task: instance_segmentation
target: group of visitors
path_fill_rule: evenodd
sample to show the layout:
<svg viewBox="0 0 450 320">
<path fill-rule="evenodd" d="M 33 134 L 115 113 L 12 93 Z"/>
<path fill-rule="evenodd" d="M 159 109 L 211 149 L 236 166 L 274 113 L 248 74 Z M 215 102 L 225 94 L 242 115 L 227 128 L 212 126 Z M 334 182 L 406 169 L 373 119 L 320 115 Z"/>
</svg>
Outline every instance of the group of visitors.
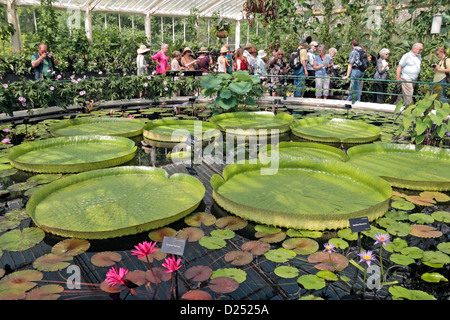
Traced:
<svg viewBox="0 0 450 320">
<path fill-rule="evenodd" d="M 301 39 L 297 49 L 288 55 L 281 49 L 272 50 L 270 58 L 264 50 L 257 50 L 255 46 L 250 43 L 233 51 L 228 44 L 222 45 L 218 58 L 214 60 L 206 47 L 202 47 L 194 54 L 188 46 L 181 51 L 176 50 L 169 54 L 169 44 L 162 44 L 161 49 L 150 58 L 156 62 L 156 74 L 164 74 L 168 71 L 201 71 L 203 75 L 212 72 L 230 73 L 246 69 L 251 74 L 259 76 L 262 80 L 275 86 L 281 83 L 286 83 L 292 77 L 295 88 L 294 97 L 304 97 L 313 92 L 315 97 L 325 99 L 333 94 L 332 87 L 336 73 L 340 66 L 335 64 L 333 60 L 337 52 L 336 48 L 331 48 L 327 50 L 325 46 L 314 41 L 309 41 Z M 370 61 L 376 65 L 373 79 L 382 81 L 374 81 L 372 102 L 383 103 L 387 85 L 390 51 L 386 48 L 381 49 L 377 57 L 372 57 L 357 39 L 353 39 L 351 43 L 352 49 L 348 58 L 348 67 L 342 80 L 350 79 L 348 101 L 361 101 L 362 81 L 366 75 Z M 413 102 L 414 88 L 414 82 L 418 80 L 421 69 L 423 44 L 415 43 L 410 51 L 403 55 L 396 68 L 396 80 L 402 85 L 396 103 L 403 99 L 404 105 L 409 105 Z M 35 79 L 52 77 L 58 62 L 48 50 L 46 44 L 40 44 L 37 52 L 32 55 L 31 62 L 35 72 Z M 447 57 L 445 48 L 439 47 L 434 52 L 439 61 L 431 66 L 435 72 L 433 82 L 441 84 L 443 88 L 443 93 L 440 100 L 447 103 L 446 93 L 450 78 L 450 61 Z M 147 74 L 149 65 L 145 57 L 151 50 L 142 44 L 137 51 L 137 75 Z M 305 88 L 311 89 L 305 94 Z M 276 94 L 273 90 L 272 95 Z"/>
</svg>

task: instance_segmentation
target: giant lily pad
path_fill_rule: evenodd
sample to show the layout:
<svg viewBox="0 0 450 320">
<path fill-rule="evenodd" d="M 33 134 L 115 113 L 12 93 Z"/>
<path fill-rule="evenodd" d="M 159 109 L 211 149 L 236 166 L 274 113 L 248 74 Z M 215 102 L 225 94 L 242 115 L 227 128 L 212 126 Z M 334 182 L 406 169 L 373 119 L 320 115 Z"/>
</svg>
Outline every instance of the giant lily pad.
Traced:
<svg viewBox="0 0 450 320">
<path fill-rule="evenodd" d="M 209 122 L 196 120 L 167 120 L 155 120 L 148 123 L 144 126 L 143 132 L 143 136 L 148 139 L 156 141 L 161 141 L 169 143 L 184 143 L 191 134 L 204 144 L 206 144 L 220 136 L 222 133 L 215 124 Z"/>
<path fill-rule="evenodd" d="M 446 191 L 450 189 L 450 150 L 448 149 L 419 145 L 407 144 L 395 144 L 375 143 L 350 148 L 347 153 L 350 158 L 349 163 L 359 168 L 379 176 L 388 181 L 394 187 L 418 190 Z"/>
<path fill-rule="evenodd" d="M 236 163 L 226 166 L 223 172 L 223 179 L 219 174 L 212 175 L 213 198 L 219 206 L 232 213 L 246 219 L 262 224 L 290 228 L 312 230 L 336 229 L 349 227 L 349 218 L 368 216 L 370 220 L 374 220 L 384 214 L 388 208 L 392 190 L 388 183 L 382 179 L 341 162 L 329 160 L 324 161 L 313 159 L 304 158 L 302 159 L 282 159 L 277 169 L 273 171 L 268 164 L 262 164 Z"/>
<path fill-rule="evenodd" d="M 133 159 L 137 148 L 132 140 L 121 137 L 99 136 L 76 136 L 74 137 L 63 137 L 29 142 L 13 147 L 9 153 L 9 158 L 13 166 L 19 169 L 26 171 L 45 173 L 76 173 L 91 170 L 116 166 L 128 162 Z"/>
<path fill-rule="evenodd" d="M 211 122 L 219 126 L 220 130 L 232 136 L 246 136 L 251 137 L 271 135 L 276 135 L 290 131 L 289 127 L 294 118 L 294 117 L 286 113 L 279 113 L 275 115 L 269 112 L 234 112 L 230 113 L 223 113 L 210 118 L 210 122 Z"/>
<path fill-rule="evenodd" d="M 132 137 L 137 136 L 142 134 L 145 123 L 139 119 L 121 118 L 96 117 L 92 118 L 80 118 L 60 121 L 56 124 L 51 126 L 49 129 L 52 135 L 57 137 L 62 136 L 98 135 Z"/>
<path fill-rule="evenodd" d="M 197 208 L 205 193 L 205 188 L 199 180 L 186 174 L 174 174 L 169 178 L 168 174 L 163 169 L 151 167 L 117 167 L 86 172 L 61 179 L 44 186 L 34 192 L 27 204 L 27 210 L 37 226 L 51 233 L 83 239 L 100 239 L 128 235 L 159 228 L 183 218 Z"/>
<path fill-rule="evenodd" d="M 323 159 L 331 159 L 343 161 L 348 161 L 348 156 L 340 149 L 327 145 L 319 143 L 303 142 L 286 142 L 282 141 L 276 146 L 271 145 L 273 144 L 268 144 L 262 148 L 259 153 L 259 157 L 262 159 L 269 158 L 274 158 L 278 155 L 279 158 L 288 157 L 294 158 L 303 157 L 309 157 Z"/>
<path fill-rule="evenodd" d="M 334 143 L 349 143 L 353 144 L 358 143 L 366 143 L 378 139 L 381 133 L 381 129 L 375 125 L 367 124 L 361 121 L 336 118 L 334 119 L 330 119 L 319 117 L 310 117 L 297 120 L 291 125 L 292 133 L 296 136 L 311 141 Z"/>
</svg>

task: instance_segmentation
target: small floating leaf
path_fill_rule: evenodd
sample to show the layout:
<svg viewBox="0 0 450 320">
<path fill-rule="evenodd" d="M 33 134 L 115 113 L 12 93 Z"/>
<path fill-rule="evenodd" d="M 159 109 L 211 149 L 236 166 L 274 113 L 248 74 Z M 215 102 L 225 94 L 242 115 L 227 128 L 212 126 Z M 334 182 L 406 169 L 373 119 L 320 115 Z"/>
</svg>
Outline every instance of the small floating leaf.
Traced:
<svg viewBox="0 0 450 320">
<path fill-rule="evenodd" d="M 62 241 L 61 241 L 54 245 L 52 249 L 52 253 L 62 255 L 71 256 L 75 256 L 85 252 L 89 249 L 90 245 L 89 241 L 82 239 L 67 239 Z"/>
<path fill-rule="evenodd" d="M 185 239 L 189 242 L 194 242 L 198 241 L 204 237 L 204 232 L 202 229 L 195 227 L 186 227 L 177 232 L 176 237 L 177 238 L 181 239 Z"/>
<path fill-rule="evenodd" d="M 435 220 L 440 221 L 447 223 L 450 223 L 450 212 L 444 211 L 436 211 L 431 214 L 431 215 Z"/>
<path fill-rule="evenodd" d="M 296 256 L 296 254 L 293 250 L 289 250 L 284 248 L 280 248 L 276 249 L 270 250 L 263 255 L 269 260 L 275 262 L 283 263 L 288 261 Z"/>
<path fill-rule="evenodd" d="M 226 262 L 231 262 L 232 265 L 241 266 L 245 265 L 249 263 L 253 260 L 253 256 L 250 252 L 246 251 L 234 250 L 236 251 L 231 251 L 226 254 L 224 258 Z"/>
<path fill-rule="evenodd" d="M 450 242 L 442 242 L 437 245 L 437 249 L 442 252 L 448 254 L 450 254 Z M 0 256 L 1 258 L 1 253 Z"/>
<path fill-rule="evenodd" d="M 17 229 L 9 231 L 0 236 L 0 249 L 11 251 L 23 251 L 28 249 L 34 246 L 43 240 L 46 234 L 41 229 L 32 227 L 21 230 Z"/>
<path fill-rule="evenodd" d="M 412 210 L 416 207 L 415 206 L 413 203 L 403 200 L 397 200 L 399 201 L 394 201 L 391 203 L 391 207 L 398 209 L 407 211 Z"/>
<path fill-rule="evenodd" d="M 212 236 L 205 236 L 199 240 L 199 244 L 209 249 L 220 249 L 226 246 L 226 242 L 224 239 Z"/>
<path fill-rule="evenodd" d="M 38 284 L 33 281 L 40 281 L 43 277 L 43 273 L 39 271 L 35 270 L 23 270 L 21 271 L 17 271 L 7 275 L 0 280 L 0 291 L 7 289 L 14 289 L 26 291 L 32 289 Z"/>
<path fill-rule="evenodd" d="M 161 242 L 164 240 L 164 237 L 175 237 L 177 231 L 173 229 L 168 227 L 164 227 L 156 230 L 151 231 L 148 235 L 149 237 L 152 241 Z"/>
<path fill-rule="evenodd" d="M 339 238 L 333 238 L 328 241 L 328 242 L 332 244 L 337 248 L 344 249 L 348 247 L 350 247 L 349 246 L 348 242 L 343 239 Z"/>
<path fill-rule="evenodd" d="M 327 285 L 326 284 L 325 280 L 315 275 L 310 274 L 312 275 L 303 275 L 298 278 L 297 281 L 300 284 L 306 289 L 311 290 L 318 290 L 323 288 Z"/>
<path fill-rule="evenodd" d="M 239 283 L 241 283 L 245 281 L 247 276 L 246 272 L 243 270 L 235 268 L 221 268 L 223 269 L 218 269 L 214 271 L 211 277 L 211 279 L 217 278 L 220 277 L 226 277 L 231 278 L 235 280 Z"/>
<path fill-rule="evenodd" d="M 274 269 L 274 273 L 278 276 L 282 278 L 294 278 L 298 276 L 299 275 L 299 271 L 297 268 L 289 266 L 281 266 Z"/>
<path fill-rule="evenodd" d="M 122 257 L 119 253 L 108 251 L 104 251 L 106 252 L 101 252 L 94 254 L 91 258 L 91 263 L 95 266 L 102 267 L 106 267 L 111 266 L 115 264 L 120 261 L 121 261 Z"/>
<path fill-rule="evenodd" d="M 391 254 L 390 259 L 392 261 L 395 263 L 406 266 L 415 262 L 416 261 L 412 258 L 408 256 L 399 254 Z"/>
<path fill-rule="evenodd" d="M 282 241 L 286 238 L 286 234 L 285 232 L 281 232 L 273 234 L 265 234 L 257 232 L 255 233 L 255 237 L 260 238 L 259 240 L 264 242 L 271 243 L 276 243 Z"/>
<path fill-rule="evenodd" d="M 34 289 L 27 293 L 26 300 L 56 300 L 60 298 L 60 293 L 64 292 L 64 288 L 60 285 L 52 284 L 48 284 Z"/>
<path fill-rule="evenodd" d="M 446 264 L 450 263 L 450 257 L 444 253 L 443 253 L 439 251 L 425 251 L 423 255 L 422 259 L 424 262 L 428 262 L 432 264 Z"/>
<path fill-rule="evenodd" d="M 239 286 L 239 282 L 235 279 L 231 277 L 215 277 L 209 282 L 208 287 L 211 290 L 216 293 L 230 293 L 236 290 Z"/>
<path fill-rule="evenodd" d="M 407 248 L 403 248 L 400 252 L 404 255 L 410 257 L 414 259 L 421 259 L 423 256 L 423 250 L 417 247 L 405 247 Z"/>
<path fill-rule="evenodd" d="M 442 232 L 431 226 L 423 225 L 412 225 L 411 228 L 410 234 L 417 237 L 425 238 L 429 238 L 440 237 L 442 234 Z"/>
<path fill-rule="evenodd" d="M 210 267 L 202 265 L 198 265 L 200 266 L 195 266 L 191 267 L 185 271 L 185 277 L 194 281 L 200 282 L 208 280 L 211 276 L 213 272 L 213 271 Z"/>
<path fill-rule="evenodd" d="M 232 230 L 239 230 L 244 228 L 248 225 L 248 221 L 238 217 L 232 216 L 226 216 L 228 217 L 224 217 L 217 219 L 215 223 L 217 227 Z"/>
<path fill-rule="evenodd" d="M 210 226 L 214 224 L 216 220 L 215 216 L 209 213 L 203 212 L 195 212 L 184 219 L 185 223 L 191 226 L 194 226 L 198 227 L 202 225 L 200 224 L 204 224 L 206 226 Z"/>
<path fill-rule="evenodd" d="M 421 213 L 417 213 L 409 215 L 409 220 L 420 224 L 430 224 L 434 222 L 434 218 L 429 215 Z"/>
<path fill-rule="evenodd" d="M 281 228 L 276 227 L 272 226 L 264 225 L 256 225 L 255 228 L 256 231 L 263 234 L 275 234 L 281 232 Z"/>
<path fill-rule="evenodd" d="M 392 295 L 394 300 L 401 300 L 405 299 L 410 300 L 435 300 L 437 299 L 433 296 L 425 292 L 418 290 L 411 290 L 398 286 L 393 286 L 388 288 L 389 291 Z"/>
<path fill-rule="evenodd" d="M 235 236 L 235 232 L 231 230 L 225 229 L 218 229 L 216 230 L 212 230 L 210 234 L 213 236 L 224 239 L 231 239 Z"/>
<path fill-rule="evenodd" d="M 285 248 L 291 250 L 300 255 L 307 255 L 315 252 L 319 249 L 319 245 L 317 241 L 307 238 L 292 238 L 285 240 L 282 245 Z"/>
<path fill-rule="evenodd" d="M 330 271 L 326 270 L 320 270 L 322 271 L 318 271 L 316 275 L 319 277 L 329 281 L 337 281 L 338 279 L 337 275 L 334 273 Z"/>
<path fill-rule="evenodd" d="M 185 293 L 181 296 L 181 299 L 186 300 L 212 300 L 212 298 L 211 294 L 203 290 L 193 289 L 195 290 L 190 290 Z"/>
<path fill-rule="evenodd" d="M 73 260 L 73 256 L 68 256 L 58 255 L 53 253 L 49 253 L 39 257 L 33 262 L 33 267 L 38 270 L 46 272 L 55 271 L 61 270 L 69 266 L 71 261 Z"/>
<path fill-rule="evenodd" d="M 320 270 L 327 270 L 332 272 L 335 271 L 340 271 L 344 269 L 348 266 L 349 260 L 344 256 L 340 254 L 336 253 L 321 252 L 317 252 L 308 256 L 308 262 L 313 263 L 319 263 L 313 266 Z"/>
<path fill-rule="evenodd" d="M 265 253 L 270 250 L 270 244 L 266 242 L 260 241 L 249 241 L 242 244 L 241 249 L 245 251 L 248 251 L 254 255 L 261 255 Z"/>
<path fill-rule="evenodd" d="M 441 281 L 448 281 L 449 280 L 439 273 L 433 272 L 435 273 L 425 273 L 421 275 L 421 279 L 427 282 L 435 283 L 439 283 Z"/>
</svg>

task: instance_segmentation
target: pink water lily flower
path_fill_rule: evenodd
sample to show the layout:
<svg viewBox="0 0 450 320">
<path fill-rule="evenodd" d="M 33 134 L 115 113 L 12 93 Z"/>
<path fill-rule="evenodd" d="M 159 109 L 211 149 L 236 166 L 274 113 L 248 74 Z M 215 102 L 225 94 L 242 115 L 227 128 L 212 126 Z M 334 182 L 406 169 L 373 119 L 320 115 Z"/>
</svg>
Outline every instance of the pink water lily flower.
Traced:
<svg viewBox="0 0 450 320">
<path fill-rule="evenodd" d="M 168 269 L 163 272 L 167 273 L 171 273 L 174 272 L 182 267 L 181 263 L 181 259 L 176 260 L 175 257 L 169 257 L 165 259 L 165 263 L 162 263 L 162 267 L 163 266 Z"/>
<path fill-rule="evenodd" d="M 324 246 L 325 249 L 322 251 L 329 251 L 327 252 L 331 254 L 334 250 L 335 252 L 335 245 L 331 243 L 325 243 Z"/>
<path fill-rule="evenodd" d="M 106 282 L 111 286 L 113 286 L 119 283 L 124 284 L 125 286 L 124 278 L 128 271 L 127 269 L 120 267 L 119 270 L 115 267 L 112 267 L 108 272 L 106 275 Z"/>
<path fill-rule="evenodd" d="M 5 144 L 9 144 L 11 141 L 11 139 L 9 138 L 3 138 L 5 139 L 1 140 L 1 143 Z"/>
<path fill-rule="evenodd" d="M 138 257 L 139 259 L 158 251 L 158 249 L 155 249 L 156 242 L 149 242 L 145 241 L 141 243 L 134 247 L 137 249 L 131 251 L 132 255 L 138 255 Z"/>
</svg>

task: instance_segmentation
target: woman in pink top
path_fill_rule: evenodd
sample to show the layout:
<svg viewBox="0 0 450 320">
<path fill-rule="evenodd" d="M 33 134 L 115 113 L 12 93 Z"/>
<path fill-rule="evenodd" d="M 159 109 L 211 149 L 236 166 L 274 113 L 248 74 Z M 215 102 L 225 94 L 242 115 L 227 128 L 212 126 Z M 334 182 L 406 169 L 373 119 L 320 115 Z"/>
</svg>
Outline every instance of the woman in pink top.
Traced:
<svg viewBox="0 0 450 320">
<path fill-rule="evenodd" d="M 169 63 L 169 59 L 167 56 L 168 46 L 167 44 L 163 44 L 160 51 L 158 51 L 156 55 L 152 56 L 152 60 L 153 60 L 157 63 L 156 72 L 158 74 L 165 74 Z"/>
</svg>

